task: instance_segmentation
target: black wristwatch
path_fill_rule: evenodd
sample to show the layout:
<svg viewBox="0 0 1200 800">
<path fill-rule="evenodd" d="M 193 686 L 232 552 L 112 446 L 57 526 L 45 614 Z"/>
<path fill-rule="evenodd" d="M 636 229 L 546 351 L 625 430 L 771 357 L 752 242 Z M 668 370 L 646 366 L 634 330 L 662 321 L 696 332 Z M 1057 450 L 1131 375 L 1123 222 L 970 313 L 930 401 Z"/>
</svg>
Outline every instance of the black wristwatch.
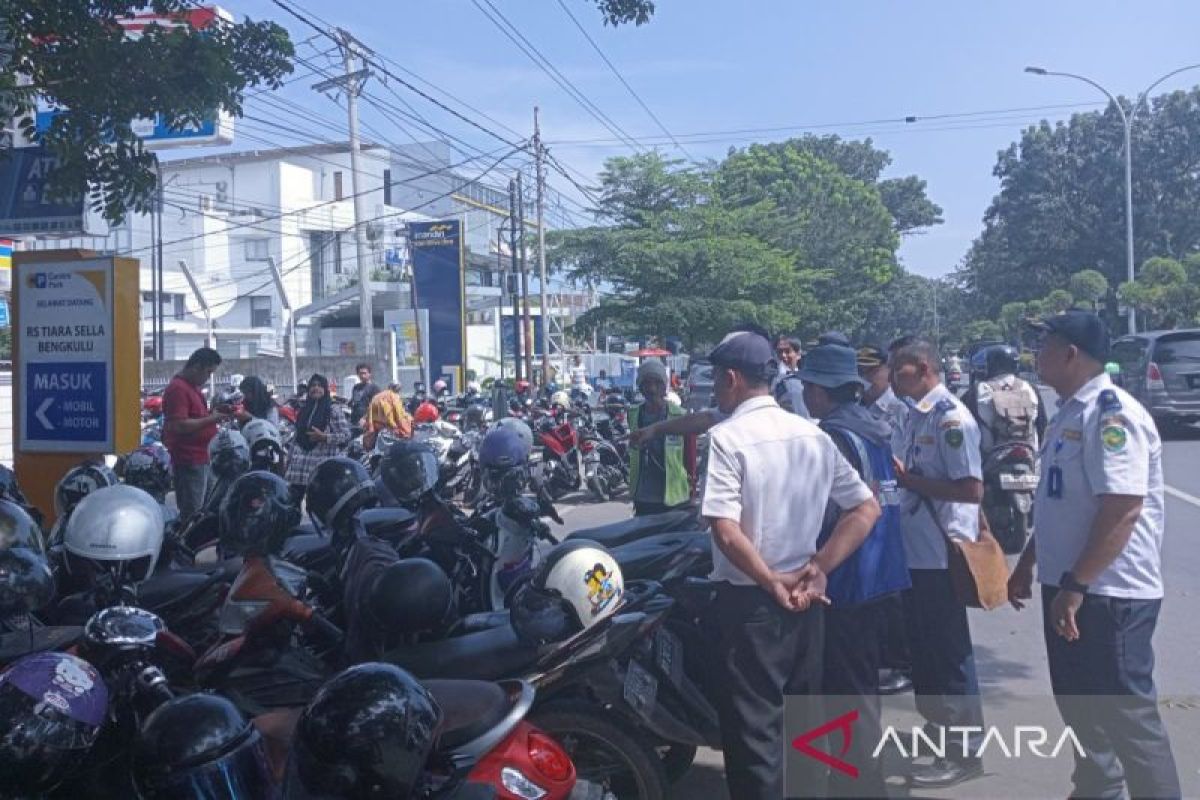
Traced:
<svg viewBox="0 0 1200 800">
<path fill-rule="evenodd" d="M 1063 590 L 1075 592 L 1082 594 L 1088 594 L 1089 586 L 1078 581 L 1075 577 L 1073 572 L 1069 570 L 1063 573 L 1060 579 L 1059 589 Z"/>
</svg>

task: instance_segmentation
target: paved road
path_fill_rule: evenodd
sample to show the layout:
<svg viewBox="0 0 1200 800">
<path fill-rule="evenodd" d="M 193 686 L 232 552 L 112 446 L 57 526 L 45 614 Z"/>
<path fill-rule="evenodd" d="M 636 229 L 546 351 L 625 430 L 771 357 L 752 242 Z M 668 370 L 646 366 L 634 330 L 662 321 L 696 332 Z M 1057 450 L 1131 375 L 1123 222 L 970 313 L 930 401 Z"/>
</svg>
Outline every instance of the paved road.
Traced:
<svg viewBox="0 0 1200 800">
<path fill-rule="evenodd" d="M 1164 467 L 1167 483 L 1167 527 L 1164 549 L 1164 567 L 1167 592 L 1155 642 L 1157 661 L 1156 676 L 1164 718 L 1168 723 L 1186 797 L 1200 797 L 1200 682 L 1195 665 L 1200 651 L 1200 549 L 1200 459 L 1200 428 L 1172 436 L 1164 445 Z M 989 612 L 971 611 L 971 622 L 985 709 L 1008 698 L 1028 698 L 1052 708 L 1038 606 L 1019 612 L 1007 607 Z M 989 774 L 982 779 L 953 789 L 921 795 L 933 798 L 985 797 L 996 798 L 1048 798 L 1065 796 L 1069 788 L 1069 761 L 1022 760 L 1019 767 L 989 764 Z M 701 751 L 691 772 L 675 788 L 675 798 L 729 798 L 724 786 L 722 757 L 717 751 Z M 629 504 L 612 502 L 603 504 L 569 504 L 564 517 L 566 530 L 606 523 L 629 516 Z M 895 776 L 890 781 L 894 797 L 912 797 Z"/>
</svg>

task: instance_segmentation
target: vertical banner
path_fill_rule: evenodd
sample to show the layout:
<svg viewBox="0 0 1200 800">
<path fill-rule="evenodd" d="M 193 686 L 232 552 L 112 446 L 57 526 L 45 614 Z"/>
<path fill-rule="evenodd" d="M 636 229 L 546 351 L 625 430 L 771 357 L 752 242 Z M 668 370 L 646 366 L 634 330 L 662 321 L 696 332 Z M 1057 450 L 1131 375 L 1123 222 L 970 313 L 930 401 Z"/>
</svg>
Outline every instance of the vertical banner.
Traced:
<svg viewBox="0 0 1200 800">
<path fill-rule="evenodd" d="M 518 354 L 517 333 L 523 325 L 523 315 L 503 314 L 501 318 L 501 338 L 503 346 L 503 354 L 506 359 L 516 358 Z M 535 355 L 541 353 L 544 339 L 540 322 L 540 314 L 530 313 L 530 324 L 533 329 L 534 351 Z M 523 351 L 519 354 L 523 358 Z"/>
<path fill-rule="evenodd" d="M 0 239 L 0 292 L 7 292 L 11 291 L 12 283 L 12 257 L 14 244 L 12 240 L 6 239 Z"/>
<path fill-rule="evenodd" d="M 426 367 L 430 376 L 446 373 L 456 373 L 458 386 L 463 382 L 462 367 L 465 362 L 465 333 L 464 254 L 461 225 L 458 220 L 409 223 L 413 278 L 417 307 L 428 310 L 429 330 L 426 335 L 429 343 L 429 362 Z"/>
</svg>

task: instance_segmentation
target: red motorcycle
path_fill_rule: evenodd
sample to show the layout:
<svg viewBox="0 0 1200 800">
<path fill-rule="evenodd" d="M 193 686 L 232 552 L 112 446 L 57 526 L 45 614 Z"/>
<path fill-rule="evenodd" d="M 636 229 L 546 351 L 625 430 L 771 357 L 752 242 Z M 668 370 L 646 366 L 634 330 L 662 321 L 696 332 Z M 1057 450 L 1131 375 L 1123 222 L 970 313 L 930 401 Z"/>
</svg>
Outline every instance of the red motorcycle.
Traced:
<svg viewBox="0 0 1200 800">
<path fill-rule="evenodd" d="M 583 485 L 585 473 L 583 452 L 579 445 L 579 436 L 566 411 L 548 413 L 536 423 L 537 442 L 542 445 L 542 467 L 544 484 L 553 498 L 557 499 L 571 491 L 578 490 Z"/>
</svg>

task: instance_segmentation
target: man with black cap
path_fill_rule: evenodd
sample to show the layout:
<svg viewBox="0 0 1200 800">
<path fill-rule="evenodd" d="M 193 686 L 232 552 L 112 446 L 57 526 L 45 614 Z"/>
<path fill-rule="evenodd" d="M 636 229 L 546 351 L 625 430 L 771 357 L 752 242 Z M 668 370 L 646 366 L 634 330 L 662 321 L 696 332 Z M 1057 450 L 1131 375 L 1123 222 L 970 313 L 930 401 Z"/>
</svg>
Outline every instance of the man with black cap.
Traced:
<svg viewBox="0 0 1200 800">
<path fill-rule="evenodd" d="M 1132 396 L 1114 385 L 1103 367 L 1109 355 L 1109 335 L 1103 321 L 1093 313 L 1073 309 L 1036 324 L 1043 334 L 1037 365 L 1040 378 L 1062 397 L 1058 411 L 1046 431 L 1041 480 L 1035 500 L 1036 530 L 1009 581 L 1009 598 L 1018 609 L 1031 597 L 1035 561 L 1042 586 L 1043 624 L 1052 686 L 1062 718 L 1076 734 L 1086 754 L 1076 757 L 1072 796 L 1177 798 L 1182 794 L 1170 743 L 1157 708 L 1151 643 L 1164 595 L 1161 565 L 1164 512 L 1161 442 L 1151 416 Z"/>
<path fill-rule="evenodd" d="M 888 357 L 881 347 L 873 345 L 864 345 L 857 349 L 857 364 L 859 376 L 865 381 L 867 385 L 861 401 L 873 417 L 887 423 L 894 436 L 900 432 L 908 413 L 908 405 L 896 395 L 890 384 L 890 372 L 888 368 Z"/>
<path fill-rule="evenodd" d="M 715 548 L 712 578 L 718 585 L 717 617 L 721 636 L 719 656 L 725 694 L 718 699 L 729 793 L 739 800 L 776 800 L 783 796 L 784 696 L 818 692 L 823 644 L 823 608 L 828 575 L 859 547 L 881 513 L 871 491 L 825 433 L 808 420 L 782 410 L 769 393 L 769 380 L 775 368 L 769 340 L 755 332 L 730 333 L 710 355 L 719 410 L 730 417 L 712 428 L 702 513 L 710 521 Z M 824 545 L 817 546 L 825 507 L 831 501 L 844 511 Z"/>
</svg>

